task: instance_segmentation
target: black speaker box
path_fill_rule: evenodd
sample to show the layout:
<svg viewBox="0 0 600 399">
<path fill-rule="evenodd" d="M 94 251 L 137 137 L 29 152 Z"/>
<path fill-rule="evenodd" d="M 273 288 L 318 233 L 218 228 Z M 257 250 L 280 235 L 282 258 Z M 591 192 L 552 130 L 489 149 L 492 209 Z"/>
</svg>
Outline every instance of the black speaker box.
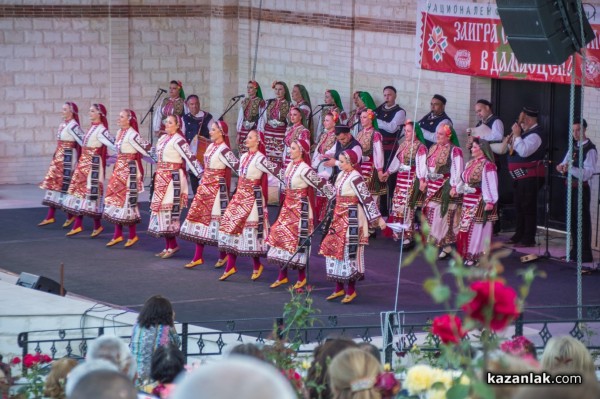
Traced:
<svg viewBox="0 0 600 399">
<path fill-rule="evenodd" d="M 585 15 L 583 15 L 584 35 L 584 41 L 581 37 L 581 27 L 576 0 L 497 0 L 497 6 L 505 34 L 512 49 L 517 59 L 520 63 L 560 65 L 579 48 L 583 47 L 593 39 L 595 35 Z"/>
<path fill-rule="evenodd" d="M 39 276 L 23 272 L 20 276 L 16 284 L 23 287 L 29 288 L 58 295 L 60 295 L 60 284 L 57 282 L 49 278 L 43 276 Z M 64 290 L 64 294 L 66 295 L 66 290 Z"/>
</svg>

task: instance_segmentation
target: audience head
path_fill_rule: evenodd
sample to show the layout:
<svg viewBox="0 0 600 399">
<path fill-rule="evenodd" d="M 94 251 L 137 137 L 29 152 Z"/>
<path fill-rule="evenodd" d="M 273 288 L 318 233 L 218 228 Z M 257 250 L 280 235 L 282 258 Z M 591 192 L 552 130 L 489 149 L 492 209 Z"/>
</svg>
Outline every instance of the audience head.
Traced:
<svg viewBox="0 0 600 399">
<path fill-rule="evenodd" d="M 114 364 L 119 370 L 133 379 L 135 377 L 136 369 L 135 361 L 127 345 L 119 337 L 104 335 L 92 341 L 91 342 L 87 353 L 86 360 L 91 360 L 104 359 Z"/>
<path fill-rule="evenodd" d="M 104 370 L 97 370 L 89 373 L 80 380 L 74 388 L 72 393 L 68 399 L 137 399 L 137 392 L 133 382 L 124 375 L 116 371 Z"/>
<path fill-rule="evenodd" d="M 319 397 L 318 390 L 314 387 L 308 387 L 309 395 L 312 398 L 330 398 L 331 393 L 327 377 L 327 373 L 328 367 L 334 357 L 339 353 L 348 348 L 357 348 L 358 346 L 352 339 L 342 337 L 332 339 L 328 339 L 314 349 L 313 354 L 313 360 L 311 365 L 307 372 L 307 376 L 310 381 L 314 381 L 316 386 L 324 386 L 324 389 Z"/>
<path fill-rule="evenodd" d="M 362 342 L 358 343 L 358 347 L 363 350 L 369 353 L 375 357 L 381 364 L 381 353 L 379 349 L 374 345 L 368 342 Z"/>
<path fill-rule="evenodd" d="M 264 361 L 265 357 L 263 351 L 256 345 L 252 343 L 245 343 L 234 346 L 230 352 L 230 355 L 242 355 L 252 357 Z"/>
<path fill-rule="evenodd" d="M 488 361 L 487 371 L 496 374 L 526 374 L 530 372 L 539 372 L 537 364 L 532 363 L 529 359 L 518 357 L 501 352 L 494 352 Z M 496 399 L 512 399 L 514 395 L 523 385 L 517 384 L 495 384 L 490 386 L 493 389 Z"/>
<path fill-rule="evenodd" d="M 297 399 L 296 394 L 289 383 L 281 373 L 272 366 L 262 361 L 245 356 L 232 356 L 216 362 L 204 365 L 188 374 L 181 382 L 175 390 L 172 399 L 178 399 Z"/>
<path fill-rule="evenodd" d="M 182 351 L 173 344 L 163 346 L 159 346 L 152 355 L 150 377 L 154 380 L 164 384 L 172 383 L 181 372 L 185 370 L 185 357 Z"/>
<path fill-rule="evenodd" d="M 328 370 L 329 381 L 333 399 L 377 399 L 383 397 L 375 384 L 377 378 L 383 371 L 382 366 L 379 361 L 366 351 L 359 348 L 349 348 L 340 353 L 336 356 L 332 360 Z"/>
<path fill-rule="evenodd" d="M 68 375 L 78 364 L 77 360 L 70 358 L 61 358 L 52 362 L 51 369 L 45 380 L 44 389 L 44 396 L 54 399 L 62 399 L 66 397 L 65 388 L 65 383 Z"/>
<path fill-rule="evenodd" d="M 585 346 L 578 340 L 569 335 L 565 336 L 551 338 L 547 343 L 542 356 L 541 363 L 542 369 L 549 372 L 559 369 L 567 370 L 573 373 L 594 373 L 595 369 L 593 359 Z"/>
<path fill-rule="evenodd" d="M 69 374 L 65 387 L 65 391 L 67 398 L 71 398 L 75 387 L 78 385 L 79 381 L 89 374 L 96 371 L 111 371 L 120 372 L 116 365 L 105 359 L 89 360 L 89 359 L 74 368 Z"/>
<path fill-rule="evenodd" d="M 170 301 L 166 298 L 160 295 L 156 295 L 147 299 L 138 316 L 138 320 L 137 321 L 140 327 L 147 328 L 160 325 L 165 325 L 174 326 L 174 312 Z"/>
<path fill-rule="evenodd" d="M 582 383 L 564 384 L 550 384 L 528 385 L 520 387 L 511 399 L 596 399 L 600 398 L 600 385 L 594 373 L 585 373 L 580 374 Z M 552 374 L 567 376 L 565 375 L 575 376 L 571 369 L 557 368 Z"/>
</svg>

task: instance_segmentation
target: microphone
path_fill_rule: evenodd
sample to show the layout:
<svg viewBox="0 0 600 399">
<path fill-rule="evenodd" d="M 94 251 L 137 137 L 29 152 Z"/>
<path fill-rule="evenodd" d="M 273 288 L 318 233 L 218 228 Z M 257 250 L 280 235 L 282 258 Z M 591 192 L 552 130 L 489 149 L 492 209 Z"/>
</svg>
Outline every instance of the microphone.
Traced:
<svg viewBox="0 0 600 399">
<path fill-rule="evenodd" d="M 270 103 L 276 100 L 276 98 L 269 98 L 271 99 L 267 99 L 266 102 L 269 103 Z"/>
<path fill-rule="evenodd" d="M 332 106 L 335 104 L 318 104 L 317 106 L 321 107 Z"/>
<path fill-rule="evenodd" d="M 167 93 L 167 90 L 160 88 L 158 88 L 159 91 L 163 93 Z"/>
<path fill-rule="evenodd" d="M 236 99 L 245 98 L 245 95 L 243 94 L 242 94 L 232 97 L 232 100 Z"/>
</svg>

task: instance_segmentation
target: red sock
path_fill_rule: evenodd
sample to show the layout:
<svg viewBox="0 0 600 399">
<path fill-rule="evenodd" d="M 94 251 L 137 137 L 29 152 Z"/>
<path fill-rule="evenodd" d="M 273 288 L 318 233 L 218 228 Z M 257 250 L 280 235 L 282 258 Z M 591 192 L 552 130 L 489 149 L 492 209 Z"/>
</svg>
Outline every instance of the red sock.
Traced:
<svg viewBox="0 0 600 399">
<path fill-rule="evenodd" d="M 171 243 L 170 238 L 165 238 L 166 245 L 165 243 L 165 249 L 167 249 L 167 250 L 171 248 Z"/>
<path fill-rule="evenodd" d="M 175 237 L 173 237 L 169 240 L 171 240 L 171 249 L 174 249 L 178 247 L 177 241 Z"/>
<path fill-rule="evenodd" d="M 45 220 L 51 219 L 55 217 L 56 208 L 52 207 L 49 207 L 48 210 L 47 214 Z"/>
<path fill-rule="evenodd" d="M 134 239 L 137 235 L 136 230 L 136 226 L 137 225 L 133 224 L 129 226 L 129 239 Z"/>
<path fill-rule="evenodd" d="M 287 278 L 288 272 L 287 268 L 280 268 L 280 270 L 279 274 L 277 278 L 278 281 L 280 281 L 286 278 Z"/>
<path fill-rule="evenodd" d="M 223 251 L 220 251 L 219 254 L 219 260 L 223 260 L 227 255 L 227 253 Z"/>
<path fill-rule="evenodd" d="M 95 218 L 94 221 L 94 230 L 99 229 L 101 226 L 102 228 L 101 219 L 102 218 Z"/>
<path fill-rule="evenodd" d="M 73 229 L 76 229 L 82 227 L 83 220 L 83 216 L 77 216 L 73 226 Z"/>
<path fill-rule="evenodd" d="M 344 286 L 343 283 L 339 282 L 336 282 L 336 285 L 335 292 L 343 291 L 344 290 Z"/>
<path fill-rule="evenodd" d="M 119 224 L 116 224 L 115 227 L 114 236 L 113 234 L 113 239 L 116 239 L 123 236 L 123 226 Z"/>
<path fill-rule="evenodd" d="M 298 281 L 302 281 L 306 279 L 306 269 L 299 269 Z"/>
<path fill-rule="evenodd" d="M 199 244 L 197 243 L 196 245 L 194 258 L 193 259 L 192 261 L 194 262 L 202 258 L 203 256 L 204 244 Z"/>
<path fill-rule="evenodd" d="M 70 220 L 74 218 L 75 216 L 71 214 L 67 213 L 66 212 L 67 216 L 67 219 Z"/>
<path fill-rule="evenodd" d="M 254 271 L 258 271 L 261 265 L 259 257 L 253 257 L 253 269 Z"/>
<path fill-rule="evenodd" d="M 225 272 L 227 272 L 231 270 L 231 269 L 235 267 L 237 258 L 237 255 L 231 254 L 230 253 L 227 259 L 227 264 Z"/>
<path fill-rule="evenodd" d="M 351 295 L 354 294 L 355 290 L 356 281 L 352 281 L 348 283 L 348 288 L 346 292 L 347 295 Z"/>
</svg>

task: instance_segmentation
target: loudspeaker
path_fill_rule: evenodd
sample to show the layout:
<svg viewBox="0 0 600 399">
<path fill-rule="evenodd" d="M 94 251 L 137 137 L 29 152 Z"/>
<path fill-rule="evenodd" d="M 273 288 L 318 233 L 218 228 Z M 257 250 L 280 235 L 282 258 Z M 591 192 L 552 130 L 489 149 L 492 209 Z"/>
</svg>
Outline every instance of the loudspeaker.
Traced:
<svg viewBox="0 0 600 399">
<path fill-rule="evenodd" d="M 29 288 L 58 295 L 60 295 L 60 284 L 53 280 L 43 276 L 39 276 L 23 272 L 20 276 L 16 284 L 23 287 Z M 67 291 L 63 289 L 65 296 Z"/>
<path fill-rule="evenodd" d="M 497 9 L 508 41 L 519 63 L 559 65 L 566 61 L 568 57 L 591 41 L 595 36 L 593 31 L 585 15 L 583 15 L 584 35 L 584 41 L 581 37 L 581 26 L 578 11 L 577 0 L 497 0 Z"/>
</svg>

